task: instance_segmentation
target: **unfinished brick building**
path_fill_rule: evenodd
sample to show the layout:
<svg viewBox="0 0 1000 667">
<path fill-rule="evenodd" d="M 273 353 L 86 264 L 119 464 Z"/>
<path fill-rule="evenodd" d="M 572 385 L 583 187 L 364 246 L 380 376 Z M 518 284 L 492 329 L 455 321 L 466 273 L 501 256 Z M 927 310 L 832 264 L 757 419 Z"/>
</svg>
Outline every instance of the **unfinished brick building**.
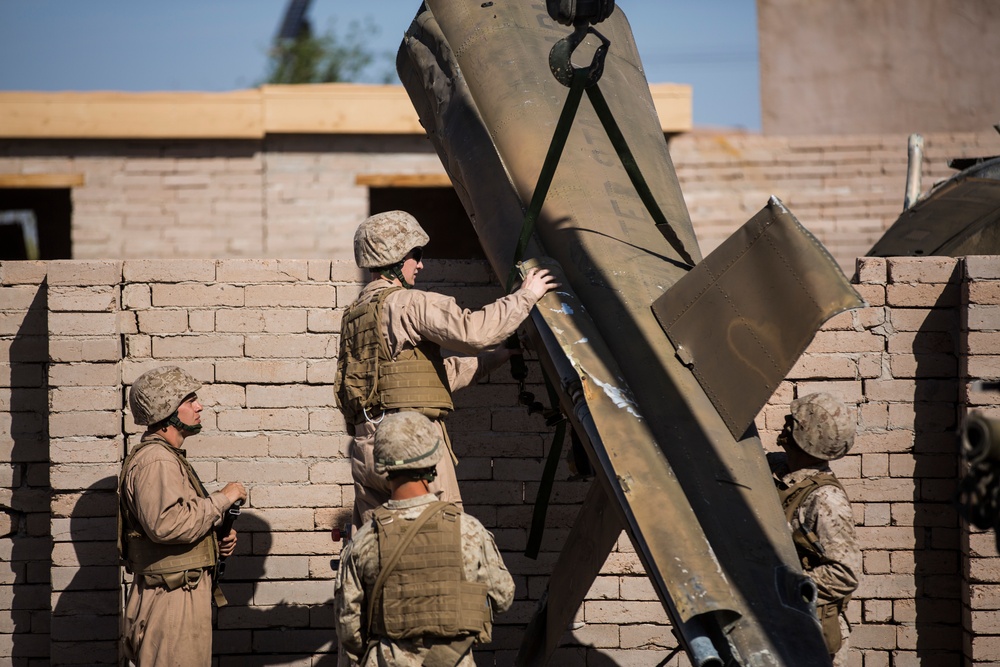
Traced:
<svg viewBox="0 0 1000 667">
<path fill-rule="evenodd" d="M 433 237 L 450 239 L 430 246 L 426 282 L 474 307 L 496 297 L 500 288 L 483 261 L 435 154 L 408 115 L 395 113 L 399 92 L 332 87 L 308 93 L 277 89 L 176 100 L 149 96 L 0 96 L 0 195 L 62 201 L 62 218 L 43 247 L 43 260 L 0 263 L 0 397 L 8 470 L 3 486 L 0 655 L 14 664 L 114 664 L 122 579 L 114 554 L 114 487 L 122 457 L 137 434 L 124 405 L 125 387 L 149 366 L 177 362 L 206 383 L 205 432 L 191 445 L 191 457 L 205 482 L 237 478 L 250 482 L 250 501 L 239 528 L 246 535 L 227 575 L 230 606 L 220 612 L 215 646 L 220 664 L 332 664 L 332 563 L 339 551 L 328 530 L 342 522 L 353 501 L 345 431 L 331 393 L 340 314 L 361 287 L 348 242 L 357 222 L 371 211 L 400 207 L 423 211 Z M 850 608 L 854 665 L 949 665 L 1000 661 L 1000 565 L 991 536 L 963 526 L 950 502 L 959 472 L 955 431 L 968 408 L 1000 409 L 1000 397 L 969 391 L 972 380 L 1000 375 L 1000 258 L 857 259 L 900 213 L 906 167 L 905 135 L 777 137 L 691 133 L 686 87 L 668 87 L 661 120 L 702 248 L 708 252 L 775 194 L 827 245 L 870 305 L 829 321 L 757 420 L 765 445 L 771 446 L 792 393 L 825 389 L 859 406 L 860 432 L 856 449 L 835 467 L 854 502 L 866 560 L 863 583 Z M 451 424 L 462 463 L 458 471 L 470 508 L 495 534 L 519 586 L 514 610 L 499 620 L 494 643 L 479 653 L 481 664 L 508 664 L 587 487 L 560 469 L 541 557 L 536 562 L 522 555 L 549 430 L 517 404 L 515 385 L 502 371 L 460 395 Z M 659 664 L 676 645 L 664 613 L 624 535 L 578 613 L 583 626 L 566 636 L 559 664 Z M 996 133 L 927 134 L 925 186 L 950 174 L 946 159 L 999 153 Z M 359 94 L 374 95 L 385 116 L 351 115 Z M 335 123 L 325 118 L 333 108 L 346 109 Z M 533 368 L 534 391 L 543 395 L 537 368 Z M 190 134 L 170 136 L 172 125 Z"/>
</svg>

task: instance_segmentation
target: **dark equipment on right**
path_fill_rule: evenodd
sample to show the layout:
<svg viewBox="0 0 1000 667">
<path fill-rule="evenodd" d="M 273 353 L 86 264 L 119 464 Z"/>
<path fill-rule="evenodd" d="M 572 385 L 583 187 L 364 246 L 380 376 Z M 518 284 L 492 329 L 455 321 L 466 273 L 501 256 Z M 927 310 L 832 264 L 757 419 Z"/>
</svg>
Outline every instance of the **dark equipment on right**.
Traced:
<svg viewBox="0 0 1000 667">
<path fill-rule="evenodd" d="M 994 529 L 998 552 L 1000 552 L 1000 533 L 996 532 L 1000 524 L 1000 418 L 990 418 L 978 412 L 972 412 L 968 416 L 960 434 L 962 459 L 969 465 L 968 472 L 960 482 L 956 500 L 961 516 L 981 530 Z M 979 383 L 981 390 L 1000 391 L 1000 381 Z"/>
</svg>

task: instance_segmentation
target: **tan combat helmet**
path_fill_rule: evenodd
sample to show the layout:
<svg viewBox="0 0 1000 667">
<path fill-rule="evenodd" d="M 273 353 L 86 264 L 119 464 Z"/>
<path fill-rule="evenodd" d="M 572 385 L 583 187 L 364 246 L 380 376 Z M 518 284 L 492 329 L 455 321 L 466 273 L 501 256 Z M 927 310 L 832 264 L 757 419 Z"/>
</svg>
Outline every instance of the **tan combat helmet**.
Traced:
<svg viewBox="0 0 1000 667">
<path fill-rule="evenodd" d="M 808 454 L 822 460 L 832 460 L 840 458 L 847 454 L 854 442 L 856 423 L 847 406 L 830 394 L 821 392 L 812 394 L 793 400 L 790 405 L 790 415 L 792 419 L 792 436 L 796 444 Z"/>
<path fill-rule="evenodd" d="M 354 252 L 357 265 L 361 268 L 376 269 L 390 267 L 400 263 L 411 250 L 425 246 L 429 241 L 429 237 L 413 216 L 403 211 L 395 210 L 380 213 L 370 216 L 359 225 L 354 237 Z"/>
<path fill-rule="evenodd" d="M 376 429 L 374 449 L 375 471 L 380 474 L 388 473 L 391 475 L 397 471 L 433 468 L 442 459 L 443 441 L 441 430 L 422 414 L 410 410 L 386 415 Z"/>
<path fill-rule="evenodd" d="M 185 398 L 199 389 L 202 384 L 178 366 L 161 366 L 145 372 L 133 383 L 129 395 L 129 404 L 135 423 L 139 425 L 151 425 L 170 418 L 177 410 Z"/>
</svg>

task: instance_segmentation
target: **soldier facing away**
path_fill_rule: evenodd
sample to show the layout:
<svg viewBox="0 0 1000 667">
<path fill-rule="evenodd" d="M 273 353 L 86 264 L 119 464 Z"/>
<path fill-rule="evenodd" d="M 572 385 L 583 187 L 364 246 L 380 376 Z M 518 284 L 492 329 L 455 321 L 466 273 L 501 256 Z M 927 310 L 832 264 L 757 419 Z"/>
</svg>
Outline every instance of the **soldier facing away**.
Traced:
<svg viewBox="0 0 1000 667">
<path fill-rule="evenodd" d="M 372 279 L 344 314 L 334 387 L 337 403 L 354 438 L 351 447 L 355 500 L 352 522 L 357 529 L 390 494 L 386 480 L 375 473 L 372 452 L 375 432 L 383 416 L 401 410 L 418 411 L 434 421 L 440 431 L 447 456 L 441 457 L 437 479 L 431 483 L 431 492 L 462 507 L 454 467 L 456 460 L 442 419 L 453 409 L 452 392 L 475 382 L 509 359 L 512 353 L 502 345 L 528 315 L 535 303 L 548 291 L 559 286 L 547 270 L 530 270 L 519 289 L 476 311 L 460 308 L 453 297 L 412 289 L 422 265 L 422 250 L 430 239 L 414 217 L 400 210 L 371 215 L 358 227 L 353 241 L 357 266 L 370 270 Z"/>
<path fill-rule="evenodd" d="M 220 541 L 215 532 L 229 506 L 248 497 L 240 482 L 227 483 L 222 490 L 209 494 L 186 458 L 183 442 L 201 430 L 200 415 L 202 408 L 196 393 L 202 384 L 178 366 L 162 366 L 146 372 L 135 381 L 129 395 L 130 409 L 136 424 L 148 426 L 140 441 L 125 459 L 119 481 L 119 555 L 134 577 L 126 603 L 123 638 L 125 656 L 140 666 L 208 667 L 211 663 L 213 593 L 221 604 L 225 602 L 215 583 L 213 571 L 220 557 L 233 554 L 237 537 L 234 529 Z"/>
<path fill-rule="evenodd" d="M 494 613 L 508 610 L 513 600 L 514 584 L 491 535 L 476 518 L 464 513 L 453 504 L 439 501 L 429 487 L 446 447 L 439 428 L 425 417 L 412 411 L 387 414 L 375 435 L 374 455 L 377 472 L 387 474 L 392 496 L 356 534 L 342 552 L 335 590 L 335 620 L 340 647 L 362 667 L 429 666 L 440 667 L 475 666 L 471 651 L 473 644 L 490 641 Z"/>
<path fill-rule="evenodd" d="M 770 453 L 768 459 L 803 569 L 817 586 L 817 612 L 827 646 L 836 667 L 846 666 L 850 629 L 845 613 L 851 595 L 858 586 L 862 567 L 862 556 L 856 535 L 854 518 L 846 492 L 827 463 L 845 456 L 853 445 L 856 428 L 856 422 L 845 405 L 828 393 L 815 393 L 793 400 L 777 442 L 786 453 Z"/>
</svg>

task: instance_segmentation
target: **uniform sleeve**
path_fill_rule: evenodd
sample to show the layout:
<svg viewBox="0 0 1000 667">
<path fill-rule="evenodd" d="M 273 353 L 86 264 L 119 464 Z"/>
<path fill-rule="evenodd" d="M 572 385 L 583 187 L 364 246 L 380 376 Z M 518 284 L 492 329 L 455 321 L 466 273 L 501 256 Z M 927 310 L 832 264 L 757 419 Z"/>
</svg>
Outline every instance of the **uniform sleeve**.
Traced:
<svg viewBox="0 0 1000 667">
<path fill-rule="evenodd" d="M 446 350 L 441 350 L 450 392 L 454 392 L 477 382 L 502 365 L 509 357 L 505 348 L 499 347 L 473 356 L 462 355 Z"/>
<path fill-rule="evenodd" d="M 494 613 L 503 612 L 510 608 L 514 598 L 515 586 L 512 578 L 504 563 L 492 535 L 475 518 L 463 514 L 462 528 L 463 532 L 463 558 L 466 569 L 467 580 L 481 582 L 487 584 L 487 594 Z"/>
<path fill-rule="evenodd" d="M 353 664 L 360 662 L 364 649 L 364 641 L 361 628 L 364 597 L 364 591 L 352 549 L 353 542 L 349 542 L 342 552 L 335 585 L 334 605 L 337 637 L 341 647 L 350 655 Z"/>
<path fill-rule="evenodd" d="M 465 355 L 475 355 L 499 345 L 514 332 L 527 316 L 536 301 L 535 295 L 527 289 L 521 289 L 477 310 L 462 309 L 452 297 L 433 293 L 414 290 L 393 293 L 386 300 L 388 335 L 392 353 L 397 355 L 403 344 L 417 345 L 425 340 L 435 343 L 441 347 Z"/>
<path fill-rule="evenodd" d="M 812 528 L 828 562 L 818 566 L 808 573 L 817 586 L 819 603 L 827 603 L 838 601 L 851 594 L 858 587 L 862 564 L 862 556 L 854 526 L 854 519 L 849 500 L 838 487 L 827 485 L 817 489 L 806 499 L 801 508 L 805 523 Z"/>
<path fill-rule="evenodd" d="M 199 497 L 179 461 L 166 458 L 152 458 L 141 462 L 133 468 L 128 485 L 131 492 L 134 513 L 144 531 L 152 541 L 167 544 L 184 544 L 193 543 L 204 537 L 221 519 L 223 511 L 230 503 L 227 497 L 219 491 L 206 498 Z"/>
</svg>

